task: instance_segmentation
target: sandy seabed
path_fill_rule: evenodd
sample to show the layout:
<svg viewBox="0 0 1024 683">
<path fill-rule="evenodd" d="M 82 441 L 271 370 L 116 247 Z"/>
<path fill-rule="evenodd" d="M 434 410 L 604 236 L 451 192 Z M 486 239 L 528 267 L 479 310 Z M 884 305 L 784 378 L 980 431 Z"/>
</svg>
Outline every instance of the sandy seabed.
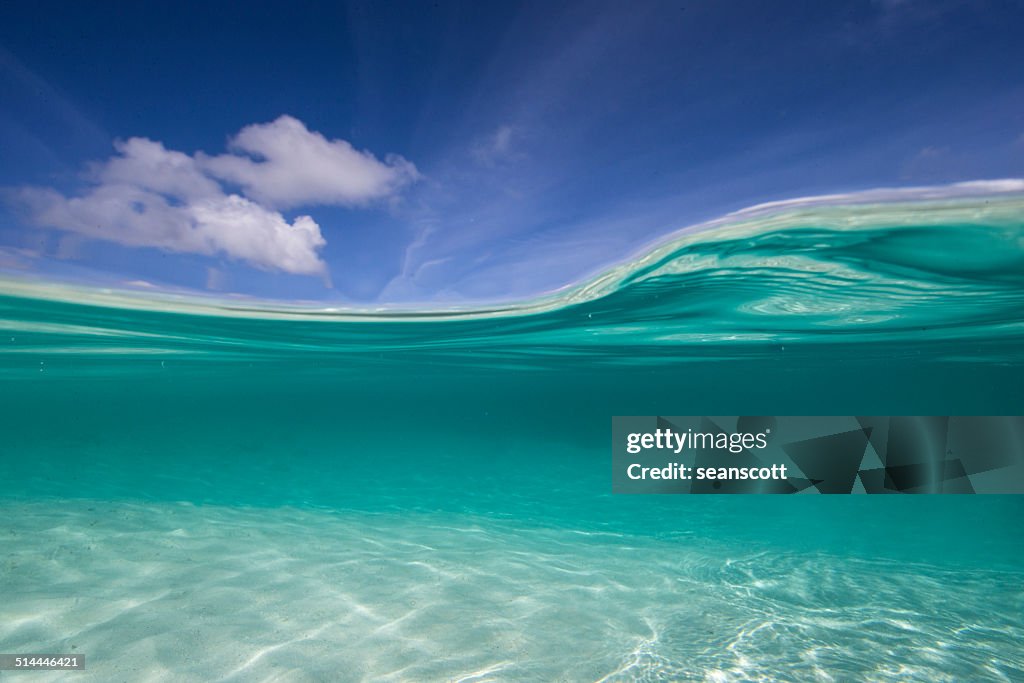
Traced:
<svg viewBox="0 0 1024 683">
<path fill-rule="evenodd" d="M 513 521 L 450 513 L 363 513 L 291 508 L 248 508 L 77 500 L 0 501 L 0 653 L 84 653 L 85 672 L 0 672 L 0 681 L 506 681 L 819 680 L 1024 680 L 1024 573 L 973 571 L 691 542 L 521 525 Z"/>
</svg>

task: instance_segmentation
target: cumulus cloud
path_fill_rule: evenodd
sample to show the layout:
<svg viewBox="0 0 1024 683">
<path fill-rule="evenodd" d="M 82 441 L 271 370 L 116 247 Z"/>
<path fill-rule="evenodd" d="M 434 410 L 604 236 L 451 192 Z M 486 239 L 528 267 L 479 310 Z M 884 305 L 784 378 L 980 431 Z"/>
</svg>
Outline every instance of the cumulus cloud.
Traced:
<svg viewBox="0 0 1024 683">
<path fill-rule="evenodd" d="M 417 175 L 414 165 L 396 156 L 384 163 L 340 140 L 329 141 L 287 115 L 271 123 L 246 127 L 232 140 L 230 153 L 215 157 L 169 150 L 162 143 L 144 138 L 133 138 L 115 143 L 116 154 L 105 162 L 92 165 L 86 176 L 90 186 L 82 193 L 71 197 L 50 188 L 25 187 L 13 194 L 36 224 L 128 246 L 160 248 L 169 251 L 235 258 L 262 268 L 301 274 L 326 274 L 326 267 L 318 252 L 326 243 L 318 224 L 307 214 L 288 220 L 276 209 L 283 206 L 364 203 L 389 195 Z M 241 194 L 229 191 L 224 182 L 233 183 L 243 189 Z M 241 157 L 235 151 L 255 155 Z"/>
<path fill-rule="evenodd" d="M 400 156 L 390 155 L 382 162 L 368 152 L 355 150 L 348 142 L 339 139 L 329 140 L 319 133 L 308 130 L 302 122 L 290 116 L 283 116 L 270 123 L 247 126 L 229 142 L 230 153 L 214 157 L 199 156 L 200 162 L 210 174 L 241 187 L 245 195 L 261 203 L 278 207 L 314 204 L 360 205 L 389 195 L 419 176 L 415 166 Z"/>
<path fill-rule="evenodd" d="M 126 141 L 116 141 L 114 145 L 118 155 L 108 160 L 105 164 L 93 167 L 92 175 L 96 181 L 104 185 L 116 185 L 123 184 L 134 185 L 161 194 L 188 199 L 208 198 L 221 195 L 222 191 L 218 183 L 204 175 L 192 157 L 183 153 L 166 149 L 161 143 L 143 138 L 132 138 Z"/>
<path fill-rule="evenodd" d="M 224 195 L 181 203 L 170 197 L 130 184 L 101 185 L 83 196 L 70 198 L 48 188 L 26 188 L 20 191 L 20 198 L 38 224 L 78 233 L 93 238 L 136 247 L 157 247 L 167 251 L 226 256 L 247 261 L 257 266 L 301 274 L 319 274 L 326 270 L 316 251 L 325 244 L 318 225 L 308 216 L 300 216 L 290 223 L 281 216 L 237 195 Z"/>
</svg>

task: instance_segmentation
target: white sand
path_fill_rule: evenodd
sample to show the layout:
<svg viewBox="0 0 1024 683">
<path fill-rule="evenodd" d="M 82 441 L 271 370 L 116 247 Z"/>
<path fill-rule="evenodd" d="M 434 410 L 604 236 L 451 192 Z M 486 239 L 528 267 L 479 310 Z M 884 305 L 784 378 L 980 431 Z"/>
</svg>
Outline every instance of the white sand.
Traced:
<svg viewBox="0 0 1024 683">
<path fill-rule="evenodd" d="M 87 657 L 86 672 L 1 672 L 0 681 L 353 681 L 754 680 L 782 673 L 797 678 L 889 677 L 902 669 L 912 679 L 936 681 L 1001 675 L 1024 665 L 1019 652 L 1021 601 L 992 606 L 984 593 L 1000 585 L 1001 577 L 973 577 L 947 605 L 934 600 L 961 579 L 893 567 L 876 586 L 864 586 L 878 567 L 857 571 L 840 561 L 734 552 L 688 546 L 685 542 L 582 534 L 568 530 L 515 528 L 511 523 L 449 514 L 375 515 L 308 510 L 70 501 L 0 502 L 0 652 L 81 653 Z"/>
</svg>

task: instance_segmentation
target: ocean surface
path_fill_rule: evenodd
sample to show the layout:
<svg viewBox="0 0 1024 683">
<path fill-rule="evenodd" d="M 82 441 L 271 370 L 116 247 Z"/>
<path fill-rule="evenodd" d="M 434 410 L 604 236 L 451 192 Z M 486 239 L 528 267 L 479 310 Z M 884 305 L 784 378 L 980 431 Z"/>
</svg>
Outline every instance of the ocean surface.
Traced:
<svg viewBox="0 0 1024 683">
<path fill-rule="evenodd" d="M 964 192 L 966 196 L 840 199 L 763 206 L 682 231 L 580 284 L 532 301 L 460 306 L 363 309 L 197 295 L 136 285 L 106 288 L 9 273 L 0 280 L 0 652 L 84 653 L 86 672 L 0 673 L 0 680 L 66 681 L 943 681 L 1024 681 L 1024 496 L 969 496 L 612 496 L 610 424 L 612 415 L 1024 415 L 1024 196 Z"/>
</svg>

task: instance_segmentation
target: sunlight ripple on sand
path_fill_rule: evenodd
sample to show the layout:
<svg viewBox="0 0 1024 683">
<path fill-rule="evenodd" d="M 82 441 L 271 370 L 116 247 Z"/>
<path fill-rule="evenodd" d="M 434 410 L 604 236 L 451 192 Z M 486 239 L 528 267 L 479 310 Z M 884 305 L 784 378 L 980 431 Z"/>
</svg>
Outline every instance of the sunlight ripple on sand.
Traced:
<svg viewBox="0 0 1024 683">
<path fill-rule="evenodd" d="M 835 558 L 695 548 L 673 541 L 517 526 L 510 522 L 450 513 L 374 514 L 310 510 L 77 501 L 0 503 L 0 639 L 6 652 L 76 652 L 87 656 L 87 670 L 74 681 L 495 681 L 758 680 L 782 671 L 809 680 L 884 678 L 899 675 L 911 680 L 1014 678 L 1024 673 L 1024 655 L 1012 644 L 1024 641 L 1024 598 L 1004 587 L 1021 585 L 1021 574 L 964 572 Z M 66 673 L 36 672 L 32 681 L 68 680 Z"/>
</svg>

